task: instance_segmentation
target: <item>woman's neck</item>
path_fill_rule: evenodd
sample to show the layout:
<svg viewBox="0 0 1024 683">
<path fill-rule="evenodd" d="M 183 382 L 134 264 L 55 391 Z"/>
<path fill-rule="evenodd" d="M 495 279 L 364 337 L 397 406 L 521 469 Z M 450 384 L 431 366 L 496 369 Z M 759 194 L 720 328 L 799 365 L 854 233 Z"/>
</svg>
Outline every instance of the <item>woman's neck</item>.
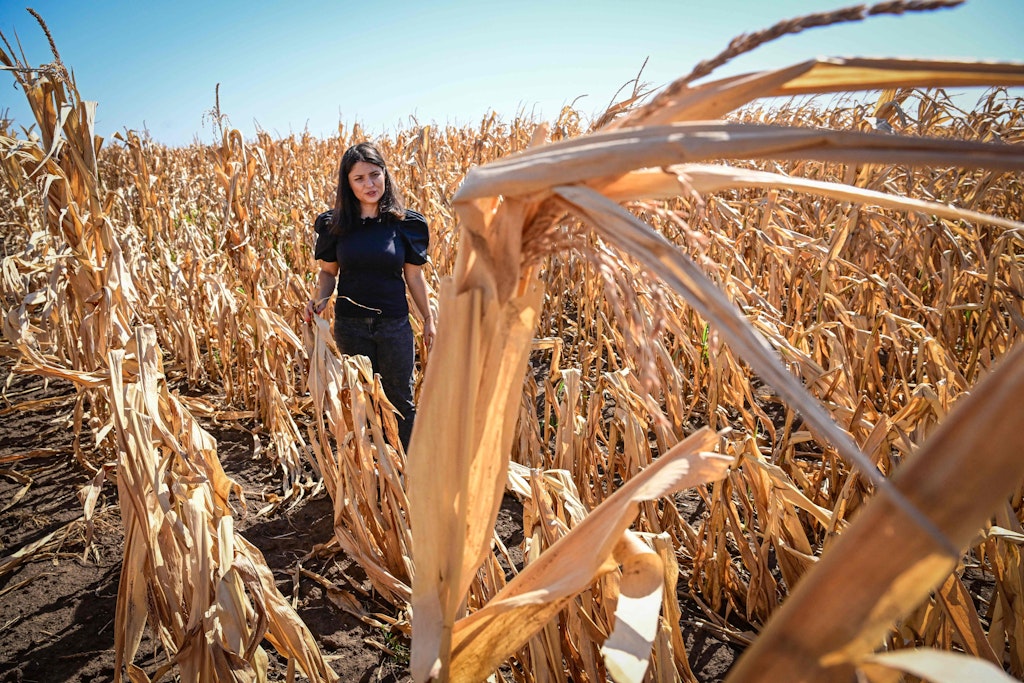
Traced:
<svg viewBox="0 0 1024 683">
<path fill-rule="evenodd" d="M 378 203 L 369 204 L 361 203 L 361 207 L 360 218 L 376 218 L 378 215 L 379 207 Z"/>
</svg>

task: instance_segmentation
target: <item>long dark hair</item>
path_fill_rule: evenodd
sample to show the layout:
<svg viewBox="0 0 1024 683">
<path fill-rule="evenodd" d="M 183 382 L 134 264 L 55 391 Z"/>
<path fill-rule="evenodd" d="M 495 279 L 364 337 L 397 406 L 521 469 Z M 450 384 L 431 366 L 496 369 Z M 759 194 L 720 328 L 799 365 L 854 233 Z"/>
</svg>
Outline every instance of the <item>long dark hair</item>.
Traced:
<svg viewBox="0 0 1024 683">
<path fill-rule="evenodd" d="M 350 186 L 348 176 L 354 165 L 360 161 L 372 164 L 382 169 L 385 177 L 385 186 L 384 191 L 378 203 L 378 215 L 388 213 L 399 219 L 405 219 L 405 208 L 400 194 L 396 192 L 394 182 L 382 155 L 372 143 L 364 142 L 349 147 L 344 153 L 339 168 L 337 192 L 331 229 L 334 234 L 344 233 L 359 222 L 361 217 L 361 207 Z"/>
</svg>

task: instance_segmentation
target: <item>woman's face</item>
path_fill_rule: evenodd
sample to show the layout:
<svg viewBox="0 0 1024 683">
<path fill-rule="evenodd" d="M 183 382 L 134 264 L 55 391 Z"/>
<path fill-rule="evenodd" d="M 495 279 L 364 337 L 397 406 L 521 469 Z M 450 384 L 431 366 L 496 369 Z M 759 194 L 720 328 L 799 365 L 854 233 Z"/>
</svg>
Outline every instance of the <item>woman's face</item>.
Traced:
<svg viewBox="0 0 1024 683">
<path fill-rule="evenodd" d="M 374 211 L 385 190 L 385 174 L 384 169 L 371 163 L 363 161 L 357 161 L 348 173 L 348 180 L 353 193 L 362 206 L 364 210 L 374 207 Z"/>
</svg>

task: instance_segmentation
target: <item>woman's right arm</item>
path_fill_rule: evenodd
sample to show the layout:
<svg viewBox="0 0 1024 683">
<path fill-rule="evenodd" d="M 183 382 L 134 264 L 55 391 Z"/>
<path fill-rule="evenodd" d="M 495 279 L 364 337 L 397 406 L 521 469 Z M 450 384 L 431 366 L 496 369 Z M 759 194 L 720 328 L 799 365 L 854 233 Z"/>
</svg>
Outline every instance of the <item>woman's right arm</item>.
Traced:
<svg viewBox="0 0 1024 683">
<path fill-rule="evenodd" d="M 307 303 L 305 314 L 305 319 L 308 323 L 314 314 L 319 314 L 324 310 L 330 297 L 333 293 L 337 282 L 337 275 L 339 271 L 339 263 L 319 260 L 320 270 L 318 274 L 317 285 L 314 295 Z"/>
</svg>

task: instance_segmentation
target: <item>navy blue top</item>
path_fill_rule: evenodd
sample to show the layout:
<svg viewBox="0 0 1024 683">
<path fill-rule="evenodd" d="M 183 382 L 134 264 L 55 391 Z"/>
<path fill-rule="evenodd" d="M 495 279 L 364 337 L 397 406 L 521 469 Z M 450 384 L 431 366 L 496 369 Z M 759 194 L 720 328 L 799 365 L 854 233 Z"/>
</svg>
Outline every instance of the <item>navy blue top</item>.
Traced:
<svg viewBox="0 0 1024 683">
<path fill-rule="evenodd" d="M 409 313 L 403 269 L 404 264 L 423 265 L 428 259 L 429 230 L 425 218 L 415 211 L 407 210 L 405 219 L 399 219 L 388 213 L 372 219 L 364 219 L 342 235 L 331 234 L 332 210 L 319 215 L 315 222 L 316 240 L 314 255 L 316 259 L 328 262 L 336 262 L 339 266 L 335 315 L 339 317 L 374 317 L 397 318 L 406 317 Z"/>
</svg>

